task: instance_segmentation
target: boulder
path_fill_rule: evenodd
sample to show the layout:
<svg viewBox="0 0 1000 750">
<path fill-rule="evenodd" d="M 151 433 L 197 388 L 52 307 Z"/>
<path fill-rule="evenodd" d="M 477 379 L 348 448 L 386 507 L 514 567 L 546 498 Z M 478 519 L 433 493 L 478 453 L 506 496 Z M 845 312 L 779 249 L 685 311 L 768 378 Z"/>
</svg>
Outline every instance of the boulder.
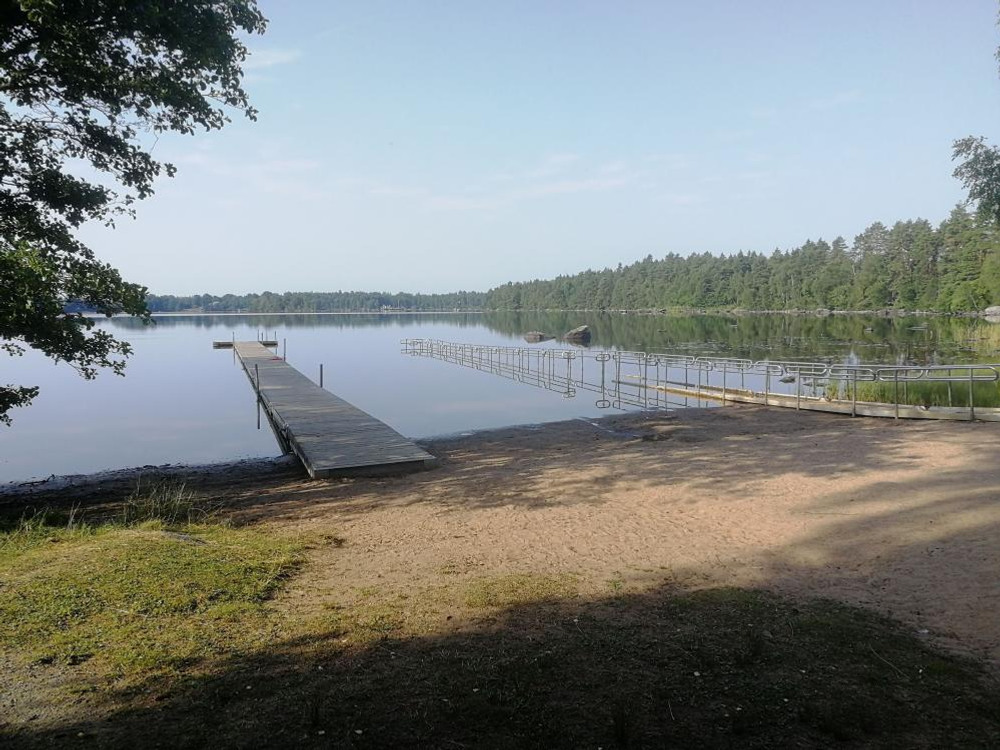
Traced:
<svg viewBox="0 0 1000 750">
<path fill-rule="evenodd" d="M 573 329 L 564 334 L 563 339 L 570 342 L 585 343 L 590 341 L 591 335 L 589 327 L 585 325 Z"/>
<path fill-rule="evenodd" d="M 995 305 L 986 308 L 983 312 L 983 316 L 987 317 L 996 318 L 1000 318 L 1000 305 Z"/>
<path fill-rule="evenodd" d="M 538 343 L 554 339 L 555 337 L 539 331 L 531 331 L 526 333 L 525 333 L 523 337 L 526 342 L 531 343 Z"/>
</svg>

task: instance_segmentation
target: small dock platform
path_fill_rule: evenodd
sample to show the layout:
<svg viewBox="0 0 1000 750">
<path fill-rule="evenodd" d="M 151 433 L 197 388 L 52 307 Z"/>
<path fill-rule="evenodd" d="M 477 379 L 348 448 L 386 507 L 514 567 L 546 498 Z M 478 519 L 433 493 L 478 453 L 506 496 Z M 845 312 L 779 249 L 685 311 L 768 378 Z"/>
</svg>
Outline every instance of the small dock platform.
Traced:
<svg viewBox="0 0 1000 750">
<path fill-rule="evenodd" d="M 317 385 L 270 350 L 260 341 L 236 341 L 232 345 L 280 442 L 296 455 L 313 478 L 359 475 L 380 475 L 425 469 L 436 463 L 434 457 L 379 420 Z"/>
<path fill-rule="evenodd" d="M 220 341 L 213 341 L 213 349 L 230 349 L 235 348 L 236 343 L 235 340 L 224 340 Z M 277 347 L 278 344 L 277 340 L 269 340 L 263 339 L 258 342 L 267 347 Z"/>
</svg>

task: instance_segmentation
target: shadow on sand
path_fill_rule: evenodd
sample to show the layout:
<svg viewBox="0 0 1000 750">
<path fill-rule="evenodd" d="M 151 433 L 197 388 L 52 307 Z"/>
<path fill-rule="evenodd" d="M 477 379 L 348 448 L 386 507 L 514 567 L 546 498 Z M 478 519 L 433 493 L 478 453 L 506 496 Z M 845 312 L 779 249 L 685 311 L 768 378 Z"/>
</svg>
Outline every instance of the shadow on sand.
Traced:
<svg viewBox="0 0 1000 750">
<path fill-rule="evenodd" d="M 794 602 L 760 592 L 729 589 L 684 593 L 663 589 L 596 600 L 543 601 L 496 610 L 471 623 L 421 637 L 390 632 L 363 645 L 346 645 L 337 626 L 302 638 L 278 642 L 261 654 L 223 661 L 169 689 L 154 682 L 123 694 L 105 693 L 92 717 L 9 736 L 10 747 L 57 747 L 79 742 L 98 747 L 262 747 L 607 748 L 940 747 L 987 748 L 1000 742 L 1000 693 L 974 665 L 935 653 L 888 621 L 827 601 Z"/>
</svg>

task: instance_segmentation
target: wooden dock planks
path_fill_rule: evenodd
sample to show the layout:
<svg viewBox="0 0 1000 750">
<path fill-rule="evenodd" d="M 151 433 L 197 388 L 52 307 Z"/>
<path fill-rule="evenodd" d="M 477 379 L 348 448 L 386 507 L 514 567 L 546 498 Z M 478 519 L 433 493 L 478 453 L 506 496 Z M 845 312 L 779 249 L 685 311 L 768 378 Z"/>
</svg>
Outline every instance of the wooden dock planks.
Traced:
<svg viewBox="0 0 1000 750">
<path fill-rule="evenodd" d="M 320 387 L 257 341 L 234 342 L 235 351 L 251 383 L 256 387 L 255 378 L 259 376 L 259 393 L 262 407 L 266 412 L 280 440 L 284 440 L 314 478 L 360 474 L 380 474 L 427 468 L 435 461 L 434 457 L 379 420 Z"/>
</svg>

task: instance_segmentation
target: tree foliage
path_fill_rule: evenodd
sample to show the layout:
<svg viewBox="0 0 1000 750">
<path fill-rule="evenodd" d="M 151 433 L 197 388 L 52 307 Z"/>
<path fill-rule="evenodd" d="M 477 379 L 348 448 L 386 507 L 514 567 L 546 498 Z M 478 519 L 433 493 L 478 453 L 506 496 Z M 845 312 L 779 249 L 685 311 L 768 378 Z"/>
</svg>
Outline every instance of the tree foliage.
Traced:
<svg viewBox="0 0 1000 750">
<path fill-rule="evenodd" d="M 1000 302 L 1000 223 L 991 215 L 958 207 L 936 228 L 923 219 L 896 222 L 891 228 L 877 221 L 856 237 L 850 247 L 841 236 L 829 243 L 820 238 L 788 251 L 775 250 L 771 255 L 745 251 L 730 255 L 695 254 L 685 257 L 672 253 L 657 260 L 650 255 L 634 264 L 543 280 L 508 284 L 489 290 L 486 308 L 510 310 L 565 309 L 615 310 L 661 309 L 670 307 L 785 311 L 818 309 L 859 310 L 883 309 L 970 312 Z"/>
<path fill-rule="evenodd" d="M 73 365 L 88 379 L 102 366 L 121 374 L 129 345 L 93 328 L 93 320 L 66 308 L 73 301 L 104 315 L 124 313 L 148 318 L 144 287 L 126 281 L 77 239 L 74 232 L 86 221 L 113 223 L 115 216 L 131 214 L 133 201 L 150 196 L 157 176 L 174 174 L 174 166 L 154 160 L 148 149 L 158 134 L 170 131 L 186 134 L 223 127 L 230 109 L 255 117 L 242 86 L 241 64 L 248 53 L 238 34 L 263 32 L 266 23 L 253 0 L 0 0 L 0 282 L 5 290 L 0 305 L 0 338 L 8 354 L 18 354 L 28 346 Z M 0 385 L 0 421 L 9 421 L 8 409 L 29 402 L 38 390 L 30 386 Z"/>
<path fill-rule="evenodd" d="M 483 308 L 486 296 L 484 292 L 459 292 L 440 294 L 385 293 L 352 291 L 324 292 L 287 292 L 279 294 L 266 291 L 260 294 L 235 295 L 229 294 L 218 296 L 207 294 L 187 296 L 163 295 L 150 295 L 147 300 L 150 312 L 183 312 L 302 313 L 335 312 L 429 311 L 478 310 Z"/>
<path fill-rule="evenodd" d="M 953 159 L 963 159 L 955 169 L 954 176 L 960 180 L 968 193 L 969 201 L 978 206 L 980 210 L 992 213 L 996 218 L 1000 219 L 1000 148 L 986 143 L 985 138 L 971 136 L 955 141 L 953 149 Z"/>
</svg>

